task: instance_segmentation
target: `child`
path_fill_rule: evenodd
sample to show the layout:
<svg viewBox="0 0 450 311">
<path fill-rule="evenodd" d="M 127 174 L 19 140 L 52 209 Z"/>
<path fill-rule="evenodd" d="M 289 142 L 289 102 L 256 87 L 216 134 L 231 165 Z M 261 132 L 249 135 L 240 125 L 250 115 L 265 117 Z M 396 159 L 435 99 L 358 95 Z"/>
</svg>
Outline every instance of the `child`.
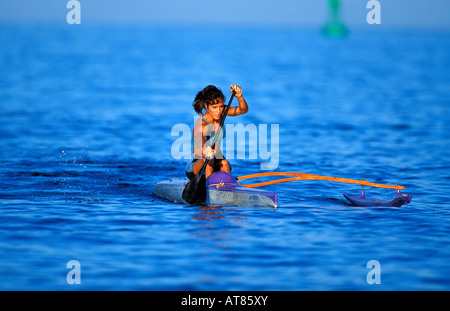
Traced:
<svg viewBox="0 0 450 311">
<path fill-rule="evenodd" d="M 208 160 L 208 164 L 205 170 L 205 175 L 207 179 L 214 171 L 224 171 L 231 174 L 231 167 L 228 161 L 224 157 L 220 147 L 220 141 L 226 136 L 225 125 L 222 130 L 213 150 L 211 146 L 220 124 L 220 120 L 224 107 L 225 98 L 221 90 L 212 85 L 207 85 L 202 91 L 198 92 L 193 103 L 194 110 L 201 116 L 194 124 L 192 141 L 194 149 L 194 156 L 193 160 L 188 162 L 185 169 L 187 177 L 191 179 L 199 172 L 204 162 Z M 237 116 L 248 112 L 248 106 L 242 94 L 242 88 L 236 85 L 231 85 L 231 93 L 235 90 L 235 96 L 239 103 L 238 106 L 229 108 L 227 116 Z"/>
</svg>

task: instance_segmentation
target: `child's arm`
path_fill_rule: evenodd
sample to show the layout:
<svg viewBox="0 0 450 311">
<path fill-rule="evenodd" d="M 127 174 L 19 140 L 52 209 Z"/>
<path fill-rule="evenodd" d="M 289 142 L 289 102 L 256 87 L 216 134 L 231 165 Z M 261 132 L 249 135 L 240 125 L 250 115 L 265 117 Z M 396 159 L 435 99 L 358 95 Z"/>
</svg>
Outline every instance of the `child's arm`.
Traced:
<svg viewBox="0 0 450 311">
<path fill-rule="evenodd" d="M 234 89 L 236 99 L 238 99 L 239 105 L 240 106 L 234 107 L 230 107 L 228 114 L 230 116 L 235 116 L 247 113 L 248 111 L 248 106 L 246 101 L 242 94 L 242 88 L 236 85 L 231 85 L 231 89 L 230 92 L 232 93 Z"/>
</svg>

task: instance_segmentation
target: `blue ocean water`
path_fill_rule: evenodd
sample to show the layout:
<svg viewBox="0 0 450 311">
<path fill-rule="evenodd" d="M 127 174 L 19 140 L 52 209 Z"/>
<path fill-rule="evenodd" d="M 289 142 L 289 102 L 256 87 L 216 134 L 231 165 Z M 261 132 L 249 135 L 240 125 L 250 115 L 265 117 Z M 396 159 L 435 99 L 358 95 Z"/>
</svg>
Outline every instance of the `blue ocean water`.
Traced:
<svg viewBox="0 0 450 311">
<path fill-rule="evenodd" d="M 199 28 L 4 26 L 0 26 L 0 290 L 450 290 L 450 214 L 448 201 L 450 190 L 450 34 L 435 32 L 351 32 L 347 39 L 329 40 L 315 30 Z M 345 202 L 342 192 L 360 192 L 360 186 L 320 181 L 301 181 L 265 187 L 279 194 L 279 209 L 262 209 L 243 207 L 194 207 L 171 203 L 153 196 L 153 185 L 160 180 L 184 176 L 185 159 L 173 159 L 170 149 L 176 138 L 170 134 L 174 124 L 193 124 L 194 113 L 191 104 L 196 92 L 211 83 L 226 91 L 231 83 L 241 85 L 250 109 L 248 114 L 226 119 L 228 123 L 280 125 L 278 171 L 292 171 L 404 185 L 413 198 L 411 203 L 400 208 L 354 207 Z M 259 159 L 230 159 L 235 177 L 261 172 Z M 81 266 L 81 284 L 69 285 L 67 279 L 69 260 L 77 260 Z M 381 284 L 369 284 L 367 263 L 374 259 L 380 263 Z M 396 191 L 366 187 L 366 196 L 390 200 Z"/>
</svg>

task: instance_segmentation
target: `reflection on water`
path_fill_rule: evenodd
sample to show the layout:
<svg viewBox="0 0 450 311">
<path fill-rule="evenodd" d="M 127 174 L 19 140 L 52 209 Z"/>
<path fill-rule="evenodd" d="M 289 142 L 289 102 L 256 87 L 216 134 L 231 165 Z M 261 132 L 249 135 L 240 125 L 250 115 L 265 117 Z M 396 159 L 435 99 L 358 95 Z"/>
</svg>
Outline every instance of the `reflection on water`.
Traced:
<svg viewBox="0 0 450 311">
<path fill-rule="evenodd" d="M 229 246 L 230 241 L 228 241 L 229 237 L 229 232 L 246 226 L 245 222 L 248 220 L 244 212 L 237 208 L 233 208 L 220 206 L 202 206 L 196 208 L 192 218 L 200 221 L 195 223 L 197 230 L 195 230 L 195 237 L 200 240 L 207 240 L 212 241 L 219 247 L 225 247 Z"/>
</svg>

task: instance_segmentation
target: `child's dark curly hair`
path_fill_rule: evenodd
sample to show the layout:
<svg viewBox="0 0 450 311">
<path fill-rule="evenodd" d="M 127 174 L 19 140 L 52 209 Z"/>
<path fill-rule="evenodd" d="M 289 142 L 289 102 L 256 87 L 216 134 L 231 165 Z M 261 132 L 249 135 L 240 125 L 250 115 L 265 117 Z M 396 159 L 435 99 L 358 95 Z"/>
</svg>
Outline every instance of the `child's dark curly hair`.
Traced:
<svg viewBox="0 0 450 311">
<path fill-rule="evenodd" d="M 211 104 L 215 104 L 219 99 L 223 101 L 224 102 L 225 101 L 225 97 L 221 90 L 213 85 L 207 85 L 209 86 L 205 87 L 202 91 L 198 92 L 194 100 L 192 105 L 197 114 L 201 115 L 202 113 L 203 108 L 205 108 L 205 104 L 207 106 Z"/>
</svg>

